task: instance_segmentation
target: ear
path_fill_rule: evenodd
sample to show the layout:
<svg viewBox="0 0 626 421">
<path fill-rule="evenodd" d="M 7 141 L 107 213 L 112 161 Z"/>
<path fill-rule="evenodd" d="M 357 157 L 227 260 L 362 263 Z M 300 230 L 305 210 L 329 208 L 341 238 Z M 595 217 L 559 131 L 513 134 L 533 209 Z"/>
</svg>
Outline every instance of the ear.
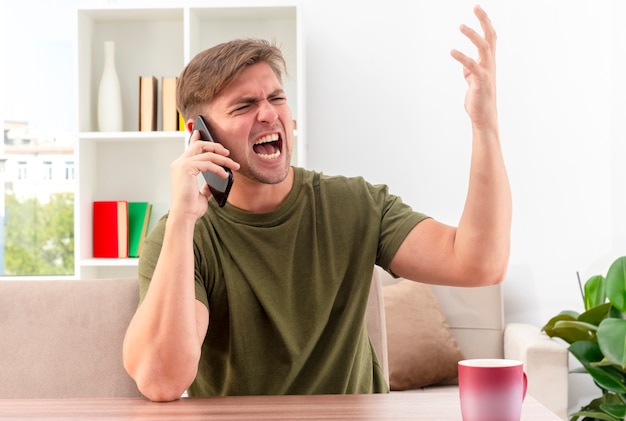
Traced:
<svg viewBox="0 0 626 421">
<path fill-rule="evenodd" d="M 187 130 L 191 133 L 193 132 L 194 120 L 194 118 L 191 118 L 187 120 L 186 123 Z"/>
</svg>

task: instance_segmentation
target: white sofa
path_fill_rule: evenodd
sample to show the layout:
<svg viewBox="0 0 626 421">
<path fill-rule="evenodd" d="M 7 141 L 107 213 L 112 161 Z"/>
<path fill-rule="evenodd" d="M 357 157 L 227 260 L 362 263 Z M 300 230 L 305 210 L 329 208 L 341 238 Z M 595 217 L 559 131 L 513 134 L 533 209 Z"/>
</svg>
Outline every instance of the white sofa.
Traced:
<svg viewBox="0 0 626 421">
<path fill-rule="evenodd" d="M 543 333 L 539 327 L 518 323 L 504 324 L 502 289 L 500 285 L 485 287 L 467 288 L 436 286 L 431 287 L 452 334 L 465 358 L 509 358 L 523 361 L 528 379 L 528 393 L 545 406 L 563 419 L 567 419 L 568 397 L 568 351 L 563 345 L 553 340 Z M 388 376 L 388 358 L 383 289 L 399 282 L 379 267 L 374 268 L 372 288 L 366 321 L 372 343 Z M 444 385 L 428 386 L 428 391 L 444 387 L 457 387 L 447 383 Z"/>
</svg>

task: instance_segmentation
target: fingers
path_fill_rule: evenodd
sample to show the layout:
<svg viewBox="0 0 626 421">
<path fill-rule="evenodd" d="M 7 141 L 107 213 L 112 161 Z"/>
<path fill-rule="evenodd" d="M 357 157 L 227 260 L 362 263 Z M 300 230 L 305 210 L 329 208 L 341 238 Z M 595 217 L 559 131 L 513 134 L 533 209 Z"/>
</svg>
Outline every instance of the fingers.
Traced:
<svg viewBox="0 0 626 421">
<path fill-rule="evenodd" d="M 240 168 L 240 165 L 229 157 L 230 151 L 219 143 L 204 141 L 192 141 L 186 152 L 194 167 L 200 172 L 210 171 L 223 178 L 227 178 L 228 174 L 223 167 L 226 167 L 236 171 Z"/>
<path fill-rule="evenodd" d="M 476 6 L 473 11 L 479 20 L 484 35 L 482 35 L 472 28 L 463 24 L 460 27 L 460 31 L 478 48 L 478 59 L 475 60 L 455 49 L 451 50 L 452 57 L 464 66 L 464 72 L 474 73 L 478 71 L 480 66 L 492 67 L 495 63 L 495 47 L 497 36 L 490 19 L 484 10 L 480 6 Z"/>
<path fill-rule="evenodd" d="M 195 135 L 199 132 L 194 131 L 194 135 L 192 135 L 191 141 L 188 150 L 189 154 L 193 155 L 202 154 L 200 153 L 210 152 L 224 156 L 228 156 L 230 152 L 221 143 L 199 140 L 201 139 L 194 139 Z"/>
<path fill-rule="evenodd" d="M 495 47 L 497 36 L 490 19 L 485 11 L 481 7 L 477 5 L 474 9 L 475 14 L 479 20 L 482 29 L 484 34 L 484 38 L 490 46 Z"/>
<path fill-rule="evenodd" d="M 495 46 L 497 37 L 494 29 L 490 21 L 485 12 L 481 9 L 477 8 L 478 11 L 477 15 L 479 18 L 484 35 L 479 34 L 477 31 L 463 24 L 460 27 L 461 32 L 478 48 L 480 57 L 484 59 L 492 56 L 495 50 Z"/>
<path fill-rule="evenodd" d="M 456 60 L 463 65 L 464 69 L 464 73 L 468 71 L 469 71 L 475 66 L 475 61 L 461 52 L 453 48 L 450 52 L 451 56 Z"/>
<path fill-rule="evenodd" d="M 195 142 L 201 139 L 200 134 L 201 133 L 197 130 L 194 130 L 191 135 L 188 142 L 188 145 L 190 145 Z"/>
</svg>

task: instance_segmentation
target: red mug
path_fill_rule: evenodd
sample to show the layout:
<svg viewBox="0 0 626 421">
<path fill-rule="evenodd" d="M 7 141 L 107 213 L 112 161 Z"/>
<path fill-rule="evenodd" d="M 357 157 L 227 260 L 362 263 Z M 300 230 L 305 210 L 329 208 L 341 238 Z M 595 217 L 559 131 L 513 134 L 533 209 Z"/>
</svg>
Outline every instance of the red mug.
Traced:
<svg viewBox="0 0 626 421">
<path fill-rule="evenodd" d="M 523 369 L 523 365 L 521 361 L 505 359 L 469 359 L 458 362 L 458 376 L 461 410 L 463 421 L 520 421 L 522 405 L 527 389 L 527 377 Z"/>
</svg>

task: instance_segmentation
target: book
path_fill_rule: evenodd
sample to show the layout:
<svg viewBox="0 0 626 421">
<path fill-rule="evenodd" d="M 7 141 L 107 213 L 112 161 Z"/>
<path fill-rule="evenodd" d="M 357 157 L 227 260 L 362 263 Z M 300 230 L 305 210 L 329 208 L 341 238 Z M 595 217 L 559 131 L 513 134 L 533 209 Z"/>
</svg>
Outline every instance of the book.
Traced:
<svg viewBox="0 0 626 421">
<path fill-rule="evenodd" d="M 128 257 L 128 201 L 94 201 L 93 206 L 93 256 L 96 258 L 123 258 Z"/>
<path fill-rule="evenodd" d="M 179 131 L 179 114 L 176 105 L 176 95 L 177 77 L 162 77 L 162 117 L 163 131 Z"/>
<path fill-rule="evenodd" d="M 186 131 L 185 122 L 185 121 L 182 115 L 179 114 L 179 131 Z"/>
<path fill-rule="evenodd" d="M 139 76 L 139 131 L 157 131 L 157 101 L 158 81 L 156 77 L 152 76 Z"/>
<path fill-rule="evenodd" d="M 152 205 L 147 202 L 128 202 L 128 219 L 129 257 L 139 257 L 143 247 L 144 240 L 147 234 L 149 221 L 151 213 Z"/>
</svg>

